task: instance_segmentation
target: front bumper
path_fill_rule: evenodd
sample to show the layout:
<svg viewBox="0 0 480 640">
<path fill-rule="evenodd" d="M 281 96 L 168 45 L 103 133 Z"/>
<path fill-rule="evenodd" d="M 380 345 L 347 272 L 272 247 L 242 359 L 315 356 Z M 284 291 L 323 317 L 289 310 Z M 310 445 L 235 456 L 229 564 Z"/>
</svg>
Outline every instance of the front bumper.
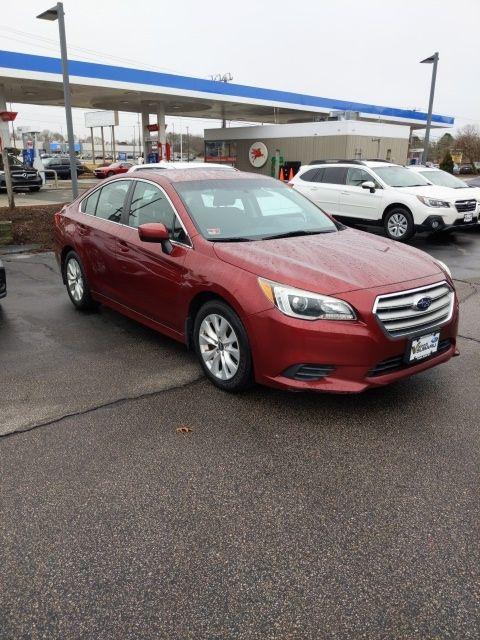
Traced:
<svg viewBox="0 0 480 640">
<path fill-rule="evenodd" d="M 377 290 L 366 292 L 356 292 L 339 296 L 356 308 L 359 314 L 359 321 L 306 321 L 288 317 L 275 308 L 264 311 L 249 318 L 248 329 L 251 341 L 256 381 L 262 384 L 295 391 L 310 390 L 340 393 L 359 393 L 371 387 L 379 387 L 410 376 L 445 362 L 458 353 L 456 343 L 458 324 L 458 302 L 455 297 L 453 314 L 449 322 L 439 329 L 441 346 L 438 353 L 415 364 L 404 364 L 403 357 L 409 344 L 409 337 L 393 339 L 385 335 L 372 312 L 375 297 L 389 291 Z M 299 365 L 307 365 L 307 369 L 301 369 L 301 380 L 294 377 Z M 310 379 L 312 371 L 326 374 L 316 379 Z M 406 285 L 392 289 L 397 290 L 412 288 Z M 385 361 L 390 362 L 385 372 Z M 434 333 L 433 328 L 424 333 Z"/>
<path fill-rule="evenodd" d="M 422 224 L 416 224 L 414 229 L 418 232 L 426 231 L 432 233 L 455 229 L 461 230 L 477 227 L 479 220 L 476 213 L 474 213 L 471 221 L 465 223 L 464 214 L 458 214 L 459 217 L 452 220 L 442 215 L 430 215 L 424 220 Z"/>
<path fill-rule="evenodd" d="M 28 180 L 21 180 L 15 179 L 17 180 L 12 181 L 12 186 L 14 191 L 19 190 L 25 190 L 31 188 L 38 188 L 42 186 L 42 177 L 37 178 Z M 6 189 L 6 183 L 3 177 L 0 181 L 0 189 Z"/>
</svg>

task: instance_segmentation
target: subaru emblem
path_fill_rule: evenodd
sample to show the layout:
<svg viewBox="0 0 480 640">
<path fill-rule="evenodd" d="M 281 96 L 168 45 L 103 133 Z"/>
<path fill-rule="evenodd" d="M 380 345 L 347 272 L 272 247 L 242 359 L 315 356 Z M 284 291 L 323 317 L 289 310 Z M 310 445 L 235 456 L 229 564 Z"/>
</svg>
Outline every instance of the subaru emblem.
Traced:
<svg viewBox="0 0 480 640">
<path fill-rule="evenodd" d="M 430 307 L 432 303 L 432 299 L 429 297 L 423 297 L 414 302 L 413 307 L 414 308 L 421 311 L 425 311 Z"/>
</svg>

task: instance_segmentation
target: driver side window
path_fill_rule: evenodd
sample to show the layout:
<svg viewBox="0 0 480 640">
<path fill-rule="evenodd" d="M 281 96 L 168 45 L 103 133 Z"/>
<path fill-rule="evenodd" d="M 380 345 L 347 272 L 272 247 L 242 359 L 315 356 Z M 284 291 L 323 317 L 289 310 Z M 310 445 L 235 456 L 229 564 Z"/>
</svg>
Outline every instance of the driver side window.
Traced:
<svg viewBox="0 0 480 640">
<path fill-rule="evenodd" d="M 174 210 L 163 191 L 156 186 L 150 183 L 138 181 L 135 185 L 132 197 L 129 213 L 128 223 L 130 227 L 137 228 L 141 225 L 147 223 L 161 223 L 165 225 L 172 239 L 185 244 L 190 244 L 187 236 Z"/>
<path fill-rule="evenodd" d="M 347 174 L 346 185 L 353 186 L 361 187 L 362 183 L 368 181 L 372 182 L 376 182 L 372 176 L 368 172 L 363 169 L 356 167 L 349 167 Z"/>
</svg>

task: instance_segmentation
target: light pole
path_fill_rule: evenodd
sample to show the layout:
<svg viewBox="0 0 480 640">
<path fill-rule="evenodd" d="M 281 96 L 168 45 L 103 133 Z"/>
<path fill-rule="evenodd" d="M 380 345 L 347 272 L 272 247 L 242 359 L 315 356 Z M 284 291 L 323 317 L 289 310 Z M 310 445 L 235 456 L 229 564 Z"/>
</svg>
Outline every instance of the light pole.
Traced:
<svg viewBox="0 0 480 640">
<path fill-rule="evenodd" d="M 229 72 L 222 74 L 215 74 L 210 76 L 211 80 L 227 83 L 233 80 L 233 75 Z M 226 128 L 225 110 L 224 106 L 222 106 L 222 128 Z"/>
<path fill-rule="evenodd" d="M 36 18 L 51 21 L 58 20 L 61 57 L 63 79 L 64 99 L 68 141 L 72 189 L 72 193 L 74 200 L 78 195 L 77 169 L 74 145 L 75 145 L 73 129 L 70 87 L 69 82 L 68 63 L 66 39 L 63 3 L 59 1 L 55 6 L 38 15 Z"/>
<path fill-rule="evenodd" d="M 424 141 L 424 149 L 422 157 L 422 163 L 426 164 L 428 158 L 429 142 L 433 107 L 435 88 L 439 53 L 435 52 L 433 55 L 421 61 L 424 64 L 433 64 L 428 112 L 427 119 L 427 123 Z"/>
</svg>

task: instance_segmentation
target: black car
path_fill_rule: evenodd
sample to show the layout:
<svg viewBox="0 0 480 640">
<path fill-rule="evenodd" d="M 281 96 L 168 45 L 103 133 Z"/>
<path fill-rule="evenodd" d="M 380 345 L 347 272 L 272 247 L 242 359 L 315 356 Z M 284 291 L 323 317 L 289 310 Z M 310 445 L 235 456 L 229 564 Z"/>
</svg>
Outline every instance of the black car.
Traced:
<svg viewBox="0 0 480 640">
<path fill-rule="evenodd" d="M 0 261 L 0 298 L 1 298 L 5 297 L 7 293 L 5 269 L 1 260 Z"/>
<path fill-rule="evenodd" d="M 8 151 L 9 162 L 13 189 L 17 191 L 23 191 L 27 190 L 32 191 L 39 191 L 42 185 L 42 179 L 38 171 L 33 168 L 25 166 L 17 157 L 18 151 L 10 148 Z M 6 190 L 6 181 L 3 160 L 3 158 L 0 154 L 0 191 Z"/>
<path fill-rule="evenodd" d="M 46 170 L 55 170 L 57 173 L 57 177 L 63 179 L 71 179 L 70 160 L 69 156 L 55 156 L 43 159 L 43 165 Z M 86 169 L 77 158 L 76 162 L 77 166 L 77 176 L 83 174 Z M 51 178 L 51 175 L 47 174 L 46 178 Z"/>
</svg>

